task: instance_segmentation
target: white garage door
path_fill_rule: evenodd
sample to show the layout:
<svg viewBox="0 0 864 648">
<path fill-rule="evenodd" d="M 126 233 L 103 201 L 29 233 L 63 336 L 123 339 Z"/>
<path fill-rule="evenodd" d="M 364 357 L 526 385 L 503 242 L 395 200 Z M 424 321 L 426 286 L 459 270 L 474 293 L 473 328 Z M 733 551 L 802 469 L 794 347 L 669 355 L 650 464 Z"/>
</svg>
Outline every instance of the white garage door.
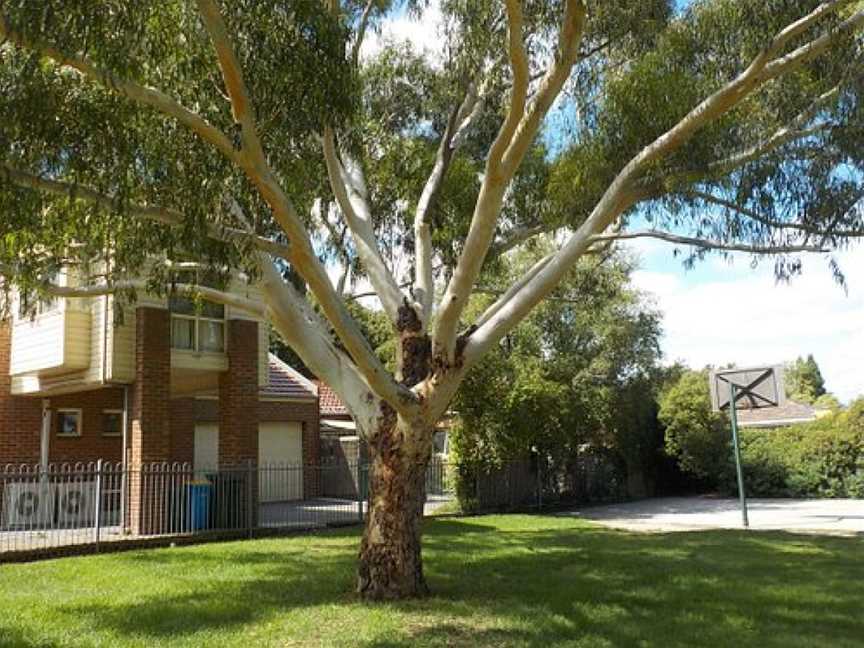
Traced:
<svg viewBox="0 0 864 648">
<path fill-rule="evenodd" d="M 283 422 L 279 423 L 259 423 L 259 494 L 261 503 L 299 499 L 303 498 L 302 433 L 302 425 L 298 422 Z"/>
<path fill-rule="evenodd" d="M 193 467 L 196 472 L 204 470 L 215 470 L 218 466 L 219 433 L 217 424 L 199 424 L 195 426 L 194 443 L 194 460 Z"/>
</svg>

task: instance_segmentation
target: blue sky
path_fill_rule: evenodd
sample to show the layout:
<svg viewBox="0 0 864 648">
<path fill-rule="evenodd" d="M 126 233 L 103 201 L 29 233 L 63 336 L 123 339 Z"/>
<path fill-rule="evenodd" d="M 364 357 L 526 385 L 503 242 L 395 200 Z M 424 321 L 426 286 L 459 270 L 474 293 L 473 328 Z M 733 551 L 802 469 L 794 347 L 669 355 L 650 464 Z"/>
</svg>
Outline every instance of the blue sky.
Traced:
<svg viewBox="0 0 864 648">
<path fill-rule="evenodd" d="M 822 370 L 828 388 L 845 402 L 864 392 L 864 247 L 838 253 L 837 258 L 847 277 L 848 293 L 836 284 L 828 268 L 827 260 L 821 257 L 805 257 L 804 273 L 789 284 L 776 284 L 772 263 L 768 259 L 754 269 L 747 255 L 734 255 L 731 262 L 711 256 L 688 272 L 682 266 L 681 257 L 673 258 L 673 247 L 661 241 L 640 240 L 627 243 L 627 247 L 640 258 L 640 268 L 632 278 L 635 285 L 650 295 L 664 315 L 663 351 L 667 362 L 680 360 L 692 366 L 736 364 L 740 366 L 789 362 L 798 356 L 813 353 Z M 409 41 L 433 54 L 442 46 L 435 30 L 441 19 L 437 3 L 433 0 L 419 22 L 397 11 L 383 28 L 385 37 Z M 364 52 L 372 52 L 380 47 L 380 35 L 372 34 L 364 45 Z M 688 0 L 679 0 L 679 9 L 689 4 Z"/>
</svg>

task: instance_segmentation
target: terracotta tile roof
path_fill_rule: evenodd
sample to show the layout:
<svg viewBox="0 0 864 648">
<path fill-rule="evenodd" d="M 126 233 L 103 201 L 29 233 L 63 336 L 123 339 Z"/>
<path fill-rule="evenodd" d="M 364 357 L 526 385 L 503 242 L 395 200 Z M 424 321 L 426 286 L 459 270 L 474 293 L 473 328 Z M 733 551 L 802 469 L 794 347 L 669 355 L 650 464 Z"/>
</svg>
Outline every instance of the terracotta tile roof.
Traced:
<svg viewBox="0 0 864 648">
<path fill-rule="evenodd" d="M 318 392 L 320 399 L 320 412 L 321 416 L 350 416 L 350 412 L 335 392 L 325 382 L 320 381 L 316 381 L 318 388 Z"/>
<path fill-rule="evenodd" d="M 737 415 L 739 424 L 743 427 L 778 427 L 790 425 L 797 423 L 813 421 L 817 418 L 814 408 L 809 405 L 794 401 L 788 400 L 780 406 L 751 409 L 739 409 Z"/>
<path fill-rule="evenodd" d="M 315 399 L 318 394 L 318 389 L 315 384 L 273 354 L 268 354 L 269 363 L 268 368 L 269 374 L 268 385 L 260 390 L 260 397 L 268 398 Z"/>
</svg>

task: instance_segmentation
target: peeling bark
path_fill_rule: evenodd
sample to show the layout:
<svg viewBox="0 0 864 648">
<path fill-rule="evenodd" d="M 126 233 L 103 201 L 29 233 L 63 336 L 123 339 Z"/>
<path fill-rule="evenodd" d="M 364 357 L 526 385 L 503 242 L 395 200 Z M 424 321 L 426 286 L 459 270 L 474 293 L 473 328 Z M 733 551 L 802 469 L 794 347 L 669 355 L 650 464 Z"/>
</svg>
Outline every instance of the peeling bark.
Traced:
<svg viewBox="0 0 864 648">
<path fill-rule="evenodd" d="M 425 493 L 426 471 L 431 455 L 434 422 L 422 416 L 408 420 L 399 416 L 385 403 L 375 429 L 367 435 L 371 465 L 369 480 L 369 511 L 360 550 L 357 589 L 359 594 L 368 600 L 388 600 L 422 596 L 429 592 L 424 578 L 421 553 L 421 528 Z M 413 387 L 427 378 L 430 370 L 431 342 L 423 331 L 422 320 L 413 307 L 406 302 L 399 310 L 397 324 L 400 340 L 399 362 L 404 386 Z"/>
<path fill-rule="evenodd" d="M 360 550 L 357 589 L 364 598 L 372 600 L 390 600 L 421 596 L 429 592 L 424 578 L 421 551 L 421 530 L 423 507 L 425 499 L 425 476 L 431 450 L 431 426 L 427 429 L 406 425 L 388 411 L 381 416 L 380 427 L 368 442 L 372 462 L 369 480 L 369 511 Z"/>
</svg>

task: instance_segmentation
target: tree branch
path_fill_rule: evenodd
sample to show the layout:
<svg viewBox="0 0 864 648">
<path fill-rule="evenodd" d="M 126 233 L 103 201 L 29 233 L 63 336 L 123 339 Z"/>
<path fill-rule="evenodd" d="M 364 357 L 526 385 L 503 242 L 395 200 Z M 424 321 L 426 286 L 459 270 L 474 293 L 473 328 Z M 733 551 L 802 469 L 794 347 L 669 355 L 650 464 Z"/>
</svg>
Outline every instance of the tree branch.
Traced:
<svg viewBox="0 0 864 648">
<path fill-rule="evenodd" d="M 378 293 L 383 306 L 392 323 L 397 323 L 404 296 L 386 265 L 379 250 L 367 202 L 356 186 L 357 179 L 352 180 L 339 159 L 336 150 L 334 133 L 330 127 L 326 127 L 323 136 L 324 155 L 331 187 L 353 237 L 358 256 L 366 271 L 373 286 Z"/>
<path fill-rule="evenodd" d="M 28 38 L 10 26 L 5 16 L 0 16 L 0 40 L 8 40 L 20 47 L 37 53 L 51 60 L 60 67 L 73 71 L 96 82 L 109 91 L 117 93 L 135 102 L 155 109 L 184 125 L 216 148 L 227 158 L 237 162 L 237 153 L 228 137 L 220 130 L 194 112 L 159 90 L 117 77 L 105 70 L 100 69 L 86 59 L 68 56 L 51 46 Z"/>
<path fill-rule="evenodd" d="M 803 222 L 794 222 L 782 221 L 768 218 L 751 209 L 707 192 L 692 189 L 688 194 L 704 202 L 714 204 L 729 210 L 737 212 L 746 217 L 769 227 L 798 231 L 813 235 L 824 236 L 834 236 L 846 238 L 855 238 L 864 236 L 864 228 L 858 229 L 849 229 L 830 231 L 830 228 L 821 228 L 814 224 L 807 224 Z M 864 197 L 864 192 L 859 192 L 850 202 L 849 210 Z"/>
<path fill-rule="evenodd" d="M 102 284 L 93 284 L 78 286 L 60 286 L 48 281 L 41 283 L 40 289 L 44 294 L 59 298 L 88 298 L 115 294 L 118 292 L 132 290 L 146 292 L 148 288 L 147 281 L 136 279 L 106 282 Z M 212 302 L 226 305 L 263 318 L 266 310 L 264 304 L 238 295 L 199 285 L 182 283 L 171 285 L 171 292 L 205 299 Z M 0 264 L 0 274 L 14 281 L 16 274 L 14 267 L 7 264 Z"/>
<path fill-rule="evenodd" d="M 414 226 L 415 242 L 415 272 L 414 297 L 421 305 L 421 318 L 425 326 L 431 316 L 434 297 L 434 283 L 432 267 L 432 247 L 430 215 L 443 185 L 451 161 L 471 123 L 477 116 L 482 102 L 473 81 L 469 86 L 461 105 L 452 112 L 438 147 L 435 163 L 421 194 L 415 214 Z"/>
<path fill-rule="evenodd" d="M 792 64 L 774 69 L 779 73 L 772 76 L 763 74 L 766 68 L 787 42 L 845 3 L 841 0 L 823 4 L 811 13 L 783 29 L 741 74 L 701 102 L 673 127 L 644 148 L 628 162 L 615 178 L 585 221 L 555 255 L 510 301 L 471 335 L 464 348 L 463 372 L 479 359 L 487 349 L 523 319 L 530 309 L 551 292 L 578 259 L 597 241 L 595 237 L 638 201 L 651 196 L 635 184 L 648 165 L 682 146 L 705 126 L 732 109 L 767 80 L 792 69 Z M 826 35 L 831 42 L 842 30 L 836 30 Z M 823 38 L 812 41 L 823 43 Z"/>
<path fill-rule="evenodd" d="M 264 168 L 267 164 L 262 146 L 257 133 L 253 107 L 245 82 L 242 69 L 234 51 L 225 23 L 215 0 L 196 0 L 204 26 L 209 34 L 215 50 L 227 92 L 231 102 L 233 119 L 241 126 L 243 150 L 250 154 L 254 163 Z"/>
<path fill-rule="evenodd" d="M 500 295 L 498 299 L 483 312 L 474 325 L 479 328 L 498 312 L 553 259 L 554 254 L 548 254 L 539 260 L 522 276 Z"/>
<path fill-rule="evenodd" d="M 552 226 L 544 224 L 516 228 L 506 233 L 505 237 L 491 246 L 489 251 L 488 256 L 494 258 L 503 254 L 515 248 L 536 236 L 553 231 L 561 226 Z"/>
<path fill-rule="evenodd" d="M 590 237 L 592 243 L 643 238 L 653 238 L 677 244 L 688 245 L 703 249 L 714 250 L 736 251 L 759 255 L 808 252 L 813 253 L 824 253 L 830 251 L 823 247 L 807 245 L 756 245 L 719 241 L 679 235 L 669 232 L 654 230 L 623 232 L 612 234 L 600 234 Z"/>
<path fill-rule="evenodd" d="M 821 36 L 810 41 L 784 56 L 773 60 L 765 66 L 760 75 L 760 81 L 764 82 L 780 77 L 793 69 L 817 57 L 826 51 L 834 41 L 864 25 L 864 10 L 860 10 L 841 23 L 833 30 L 827 32 Z M 850 4 L 853 0 L 839 0 L 832 2 L 825 2 L 808 16 L 801 19 L 800 24 L 806 22 L 806 26 L 799 30 L 795 35 L 799 34 L 809 27 L 826 14 L 835 11 L 841 7 Z M 772 54 L 778 53 L 780 47 L 773 49 Z M 788 37 L 782 44 L 788 43 Z"/>
<path fill-rule="evenodd" d="M 576 60 L 585 22 L 586 11 L 584 0 L 566 0 L 555 58 L 532 101 L 530 108 L 526 114 L 528 71 L 527 56 L 522 38 L 522 9 L 519 0 L 510 0 L 507 4 L 509 27 L 509 41 L 514 80 L 510 110 L 489 152 L 484 177 L 475 207 L 470 228 L 457 264 L 442 300 L 433 345 L 433 353 L 449 363 L 455 363 L 456 335 L 460 318 L 484 262 L 493 238 L 506 190 L 534 137 L 541 121 L 558 95 Z"/>
<path fill-rule="evenodd" d="M 356 69 L 357 65 L 358 67 L 360 51 L 374 6 L 375 0 L 368 0 L 361 14 L 358 25 L 356 39 L 351 50 L 351 60 Z"/>
<path fill-rule="evenodd" d="M 7 164 L 0 163 L 0 176 L 10 182 L 19 186 L 51 194 L 65 197 L 71 200 L 80 200 L 91 203 L 110 211 L 121 209 L 130 215 L 171 226 L 181 226 L 184 219 L 183 214 L 176 210 L 159 206 L 140 205 L 133 203 L 124 203 L 115 197 L 101 193 L 87 186 L 52 180 L 19 170 Z M 234 228 L 217 226 L 210 224 L 207 228 L 207 237 L 224 242 L 239 243 L 251 242 L 255 247 L 277 257 L 288 258 L 289 246 L 258 235 Z"/>
<path fill-rule="evenodd" d="M 374 394 L 372 388 L 360 370 L 350 357 L 335 345 L 328 334 L 329 326 L 310 308 L 306 299 L 284 280 L 269 258 L 262 253 L 258 259 L 261 276 L 261 288 L 267 299 L 267 314 L 276 329 L 290 347 L 296 351 L 303 361 L 321 379 L 334 389 L 349 407 L 361 431 L 373 429 L 374 420 L 380 415 L 380 401 Z"/>
</svg>

